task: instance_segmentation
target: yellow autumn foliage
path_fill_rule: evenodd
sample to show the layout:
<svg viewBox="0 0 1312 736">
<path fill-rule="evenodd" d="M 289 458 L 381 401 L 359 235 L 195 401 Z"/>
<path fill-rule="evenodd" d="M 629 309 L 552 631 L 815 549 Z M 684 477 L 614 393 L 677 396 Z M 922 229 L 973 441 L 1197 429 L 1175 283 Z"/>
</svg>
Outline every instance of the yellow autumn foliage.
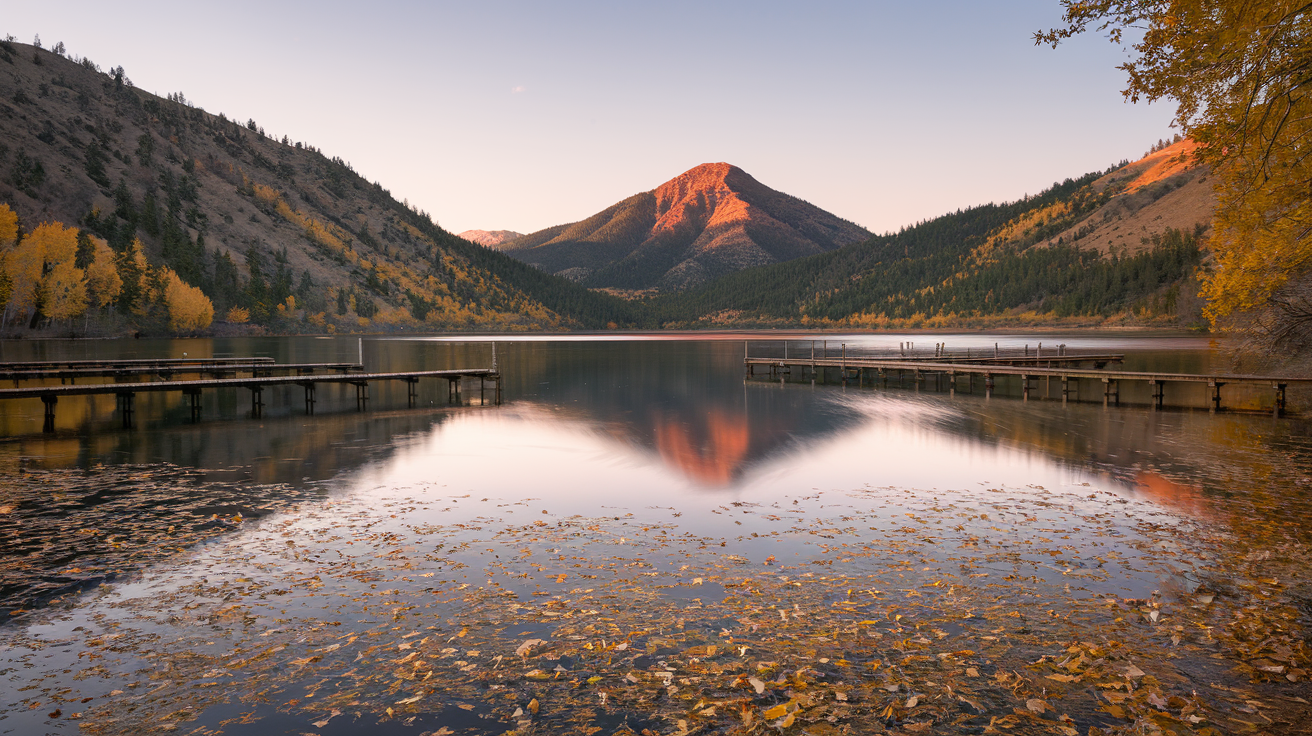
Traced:
<svg viewBox="0 0 1312 736">
<path fill-rule="evenodd" d="M 93 260 L 86 271 L 86 281 L 90 303 L 99 308 L 107 307 L 120 295 L 123 283 L 114 262 L 114 253 L 104 240 L 93 238 L 94 249 Z"/>
<path fill-rule="evenodd" d="M 55 263 L 48 274 L 42 279 L 41 290 L 43 313 L 52 320 L 67 320 L 85 313 L 88 303 L 86 279 L 82 269 L 76 268 L 72 260 Z"/>
<path fill-rule="evenodd" d="M 164 286 L 163 295 L 168 314 L 169 329 L 180 332 L 190 332 L 207 328 L 212 323 L 214 312 L 212 303 L 199 288 L 187 284 L 170 269 L 164 266 L 161 270 L 161 280 Z"/>
<path fill-rule="evenodd" d="M 12 246 L 16 240 L 18 232 L 18 223 L 17 214 L 6 204 L 0 204 L 0 249 L 4 249 Z"/>
</svg>

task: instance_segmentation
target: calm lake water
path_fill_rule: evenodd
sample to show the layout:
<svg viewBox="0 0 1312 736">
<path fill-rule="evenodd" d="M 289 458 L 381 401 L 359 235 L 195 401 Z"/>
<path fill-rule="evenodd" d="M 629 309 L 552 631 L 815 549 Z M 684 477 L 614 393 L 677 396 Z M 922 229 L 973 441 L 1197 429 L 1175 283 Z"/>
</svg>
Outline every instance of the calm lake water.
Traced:
<svg viewBox="0 0 1312 736">
<path fill-rule="evenodd" d="M 304 734 L 576 733 L 981 732 L 993 723 L 1018 733 L 1243 730 L 1297 733 L 1308 712 L 1312 442 L 1305 417 L 1183 409 L 1150 411 L 1130 386 L 1121 406 L 1103 407 L 1099 385 L 1081 403 L 1019 398 L 1019 388 L 1002 384 L 992 399 L 969 393 L 743 378 L 743 336 L 656 337 L 335 338 L 10 342 L 0 344 L 0 361 L 121 357 L 273 356 L 280 362 L 357 361 L 376 372 L 489 366 L 494 351 L 505 381 L 503 405 L 467 382 L 460 406 L 448 406 L 446 381 L 421 382 L 419 407 L 408 409 L 404 384 L 372 386 L 369 410 L 357 412 L 354 388 L 320 386 L 315 416 L 306 416 L 300 387 L 265 390 L 265 417 L 251 420 L 247 390 L 207 391 L 198 423 L 179 394 L 138 395 L 138 428 L 121 430 L 113 396 L 60 399 L 55 434 L 42 434 L 40 401 L 9 401 L 0 413 L 0 734 L 138 732 Z M 1125 353 L 1127 370 L 1200 371 L 1223 369 L 1226 357 L 1206 338 L 1075 335 L 824 335 L 828 349 L 894 349 L 904 342 L 980 350 L 1028 344 Z M 1271 397 L 1235 392 L 1232 405 L 1262 410 Z M 778 340 L 753 342 L 753 355 L 782 355 Z M 810 353 L 809 334 L 789 342 L 789 351 Z"/>
</svg>

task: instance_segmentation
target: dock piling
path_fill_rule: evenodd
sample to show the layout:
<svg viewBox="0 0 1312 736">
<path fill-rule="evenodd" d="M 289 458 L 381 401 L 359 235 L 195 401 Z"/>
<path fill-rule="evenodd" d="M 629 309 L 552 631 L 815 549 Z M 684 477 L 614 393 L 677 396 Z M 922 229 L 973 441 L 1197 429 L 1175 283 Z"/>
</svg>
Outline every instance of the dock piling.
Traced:
<svg viewBox="0 0 1312 736">
<path fill-rule="evenodd" d="M 201 411 L 200 396 L 202 391 L 198 388 L 189 388 L 184 390 L 184 395 L 188 396 L 190 412 L 190 418 L 193 423 L 199 421 Z"/>
<path fill-rule="evenodd" d="M 134 428 L 134 416 L 135 412 L 134 403 L 134 398 L 135 394 L 131 392 L 121 392 L 116 394 L 118 406 L 121 416 L 122 426 L 125 430 Z"/>
<path fill-rule="evenodd" d="M 54 432 L 55 407 L 57 403 L 58 397 L 53 395 L 43 395 L 41 399 L 44 405 L 43 432 L 47 433 Z"/>
</svg>

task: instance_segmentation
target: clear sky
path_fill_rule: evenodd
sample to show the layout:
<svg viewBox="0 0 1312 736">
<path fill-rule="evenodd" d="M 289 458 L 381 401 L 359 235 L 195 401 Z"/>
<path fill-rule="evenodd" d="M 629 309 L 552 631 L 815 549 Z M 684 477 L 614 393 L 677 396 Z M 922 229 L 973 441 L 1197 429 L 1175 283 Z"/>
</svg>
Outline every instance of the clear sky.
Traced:
<svg viewBox="0 0 1312 736">
<path fill-rule="evenodd" d="M 245 2 L 201 3 L 7 0 L 0 30 L 28 43 L 38 32 L 47 48 L 58 42 L 106 68 L 122 64 L 137 87 L 162 94 L 180 91 L 199 106 L 317 146 L 424 210 L 453 232 L 474 228 L 531 231 L 585 217 L 627 196 L 650 189 L 699 163 L 727 160 L 763 182 L 879 232 L 980 203 L 1014 199 L 1063 179 L 1137 157 L 1171 131 L 1172 104 L 1134 105 L 1122 100 L 1124 51 L 1093 35 L 1057 49 L 1033 46 L 1031 34 L 1059 23 L 1058 0 L 778 2 L 762 1 L 560 2 Z"/>
</svg>

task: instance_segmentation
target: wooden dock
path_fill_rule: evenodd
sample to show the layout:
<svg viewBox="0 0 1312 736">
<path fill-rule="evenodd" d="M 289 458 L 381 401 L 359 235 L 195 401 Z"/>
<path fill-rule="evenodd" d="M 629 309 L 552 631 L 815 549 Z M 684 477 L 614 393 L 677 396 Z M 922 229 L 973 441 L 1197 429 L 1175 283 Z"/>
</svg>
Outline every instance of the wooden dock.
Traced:
<svg viewBox="0 0 1312 736">
<path fill-rule="evenodd" d="M 1121 357 L 1102 354 L 1077 354 L 1064 351 L 1048 356 L 1035 356 L 1029 364 L 1006 363 L 1018 356 L 981 356 L 972 359 L 953 354 L 953 360 L 944 360 L 944 354 L 932 356 L 879 356 L 849 355 L 844 345 L 838 357 L 751 357 L 749 345 L 745 345 L 744 360 L 746 377 L 755 376 L 757 368 L 765 368 L 772 378 L 790 375 L 797 369 L 804 378 L 809 370 L 811 380 L 824 382 L 826 372 L 837 369 L 844 385 L 853 378 L 862 386 L 868 380 L 886 387 L 895 373 L 898 385 L 904 385 L 908 373 L 920 389 L 927 378 L 933 378 L 937 386 L 946 379 L 950 395 L 956 394 L 959 378 L 967 378 L 969 391 L 974 392 L 976 377 L 982 377 L 986 399 L 992 397 L 998 376 L 1018 377 L 1023 400 L 1029 400 L 1034 378 L 1059 379 L 1061 386 L 1061 401 L 1067 403 L 1080 381 L 1097 381 L 1102 387 L 1103 406 L 1120 404 L 1120 382 L 1144 382 L 1151 390 L 1150 406 L 1154 409 L 1164 408 L 1166 384 L 1205 384 L 1210 390 L 1210 411 L 1222 410 L 1222 387 L 1229 385 L 1258 387 L 1274 391 L 1274 415 L 1279 416 L 1286 412 L 1286 387 L 1293 385 L 1312 386 L 1312 378 L 1248 374 L 1200 374 L 1111 370 L 1100 367 L 1110 362 L 1120 362 Z M 1080 362 L 1095 364 L 1093 368 L 1080 368 Z M 1022 362 L 1032 356 L 1019 356 Z"/>
<path fill-rule="evenodd" d="M 384 381 L 401 381 L 407 383 L 408 406 L 415 407 L 419 379 L 434 378 L 448 380 L 448 403 L 459 400 L 461 379 L 478 378 L 481 398 L 489 381 L 493 382 L 494 403 L 501 404 L 502 384 L 494 359 L 492 368 L 457 369 L 379 373 L 366 373 L 356 364 L 277 364 L 270 360 L 233 359 L 222 366 L 221 371 L 230 372 L 239 366 L 253 373 L 249 377 L 213 378 L 30 386 L 0 389 L 0 400 L 40 398 L 44 405 L 43 431 L 54 432 L 55 410 L 60 397 L 114 394 L 118 399 L 118 408 L 124 429 L 135 425 L 135 395 L 139 393 L 179 391 L 188 397 L 193 421 L 200 418 L 202 392 L 207 389 L 244 388 L 251 392 L 253 418 L 263 417 L 263 389 L 274 386 L 299 385 L 305 390 L 305 414 L 314 415 L 317 384 L 349 384 L 356 387 L 357 409 L 363 411 L 369 402 L 369 384 Z M 21 365 L 26 378 L 55 378 L 66 370 L 114 371 L 121 361 L 71 361 L 55 365 L 47 363 L 43 376 L 33 375 L 43 372 L 34 364 L 0 364 L 0 368 Z M 169 371 L 181 373 L 206 373 L 220 368 L 198 362 L 184 366 L 179 362 L 137 361 L 124 369 L 140 371 L 127 375 L 158 374 L 162 365 Z M 281 368 L 288 370 L 288 375 L 255 375 L 256 372 L 270 373 Z M 337 370 L 333 373 L 318 373 L 315 369 Z"/>
<path fill-rule="evenodd" d="M 0 380 L 11 380 L 17 388 L 23 381 L 48 380 L 58 380 L 62 383 L 75 384 L 78 379 L 105 378 L 123 379 L 156 376 L 163 380 L 169 380 L 178 375 L 208 375 L 213 378 L 234 377 L 241 373 L 248 373 L 253 376 L 270 376 L 276 373 L 306 375 L 322 370 L 334 371 L 342 373 L 363 372 L 363 365 L 348 363 L 308 363 L 280 364 L 269 361 L 259 362 L 202 362 L 179 364 L 135 364 L 92 367 L 66 367 L 44 368 L 26 367 L 14 369 L 3 367 L 11 364 L 0 364 Z"/>
</svg>

